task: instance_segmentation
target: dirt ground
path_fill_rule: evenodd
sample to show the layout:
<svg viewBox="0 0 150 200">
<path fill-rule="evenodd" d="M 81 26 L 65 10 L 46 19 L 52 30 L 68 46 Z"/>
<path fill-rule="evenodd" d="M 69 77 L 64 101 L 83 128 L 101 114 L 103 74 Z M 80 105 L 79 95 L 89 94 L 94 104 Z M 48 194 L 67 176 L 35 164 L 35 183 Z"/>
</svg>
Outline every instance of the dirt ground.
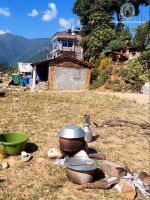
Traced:
<svg viewBox="0 0 150 200">
<path fill-rule="evenodd" d="M 110 92 L 110 91 L 108 92 L 98 92 L 99 94 L 113 96 L 118 97 L 124 99 L 136 101 L 137 103 L 144 104 L 150 104 L 150 95 L 146 94 L 129 93 L 114 92 Z"/>
<path fill-rule="evenodd" d="M 53 147 L 58 146 L 58 131 L 66 125 L 71 124 L 79 124 L 82 122 L 84 114 L 89 114 L 91 117 L 91 126 L 95 134 L 100 136 L 88 146 L 100 151 L 104 152 L 109 160 L 116 162 L 122 165 L 126 165 L 134 172 L 140 173 L 142 171 L 150 172 L 150 168 L 149 164 L 150 158 L 150 136 L 150 131 L 142 129 L 138 126 L 131 126 L 127 125 L 122 127 L 107 127 L 99 129 L 94 127 L 93 122 L 100 123 L 104 120 L 113 119 L 117 118 L 126 120 L 135 121 L 141 123 L 148 121 L 149 115 L 148 105 L 142 105 L 135 102 L 109 96 L 100 95 L 90 91 L 89 92 L 67 93 L 45 93 L 17 92 L 8 92 L 5 98 L 0 98 L 0 132 L 14 131 L 27 132 L 30 139 L 30 143 L 27 148 L 32 152 L 33 158 L 29 163 L 22 163 L 19 156 L 14 156 L 4 159 L 10 163 L 10 168 L 0 171 L 0 199 L 7 200 L 55 200 L 121 200 L 119 193 L 113 189 L 105 191 L 103 190 L 92 190 L 78 191 L 77 186 L 67 180 L 66 173 L 66 169 L 61 167 L 55 166 L 47 156 L 47 151 Z M 17 103 L 12 100 L 17 97 L 21 100 Z M 99 161 L 99 166 L 101 166 L 101 161 Z"/>
</svg>

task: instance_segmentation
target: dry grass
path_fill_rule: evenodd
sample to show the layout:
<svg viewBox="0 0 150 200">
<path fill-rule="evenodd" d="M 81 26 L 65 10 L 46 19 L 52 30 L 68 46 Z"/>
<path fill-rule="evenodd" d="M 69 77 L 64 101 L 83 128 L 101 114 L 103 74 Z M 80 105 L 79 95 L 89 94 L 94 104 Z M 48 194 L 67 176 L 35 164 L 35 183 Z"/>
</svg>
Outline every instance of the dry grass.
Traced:
<svg viewBox="0 0 150 200">
<path fill-rule="evenodd" d="M 0 132 L 11 131 L 20 131 L 27 132 L 30 138 L 30 141 L 38 146 L 38 151 L 33 153 L 33 160 L 28 163 L 21 163 L 19 156 L 6 158 L 12 166 L 9 169 L 0 171 L 0 179 L 6 180 L 0 183 L 0 199 L 11 200 L 35 199 L 44 200 L 58 200 L 88 200 L 120 200 L 120 195 L 114 190 L 102 191 L 104 190 L 86 190 L 85 192 L 76 190 L 76 185 L 69 182 L 66 177 L 64 168 L 53 166 L 52 162 L 46 156 L 47 152 L 50 148 L 58 145 L 58 139 L 57 134 L 60 129 L 67 124 L 76 124 L 81 123 L 84 114 L 88 113 L 91 117 L 91 121 L 94 121 L 98 123 L 104 120 L 117 118 L 130 120 L 134 120 L 138 122 L 143 122 L 142 120 L 148 120 L 148 107 L 139 105 L 134 102 L 130 102 L 112 97 L 104 96 L 90 92 L 64 93 L 30 93 L 15 92 L 11 93 L 8 93 L 6 98 L 0 98 Z M 149 167 L 149 136 L 145 134 L 143 130 L 136 126 L 128 127 L 117 127 L 97 129 L 92 125 L 95 134 L 99 133 L 100 137 L 89 145 L 99 151 L 102 151 L 106 153 L 108 159 L 119 163 L 123 165 L 128 165 L 133 172 L 140 172 L 143 170 L 149 172 L 150 168 Z M 20 103 L 13 103 L 13 97 L 20 97 Z M 43 163 L 39 163 L 38 158 L 44 158 Z"/>
</svg>

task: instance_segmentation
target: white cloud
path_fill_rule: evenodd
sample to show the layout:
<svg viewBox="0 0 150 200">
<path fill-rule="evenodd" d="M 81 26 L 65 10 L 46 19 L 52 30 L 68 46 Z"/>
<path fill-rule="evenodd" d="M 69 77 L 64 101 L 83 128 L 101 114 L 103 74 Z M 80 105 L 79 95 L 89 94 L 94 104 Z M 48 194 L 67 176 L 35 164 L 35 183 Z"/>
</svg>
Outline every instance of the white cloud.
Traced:
<svg viewBox="0 0 150 200">
<path fill-rule="evenodd" d="M 37 15 L 39 14 L 38 11 L 35 9 L 34 9 L 30 12 L 32 13 L 28 13 L 28 16 L 33 17 L 39 16 Z"/>
<path fill-rule="evenodd" d="M 45 11 L 43 16 L 42 19 L 44 21 L 50 21 L 56 17 L 57 15 L 57 8 L 55 4 L 53 3 L 49 3 L 48 6 L 50 9 Z"/>
<path fill-rule="evenodd" d="M 1 8 L 0 6 L 0 15 L 7 17 L 11 16 L 10 15 L 10 12 L 8 8 Z"/>
<path fill-rule="evenodd" d="M 10 33 L 10 31 L 8 30 L 0 30 L 0 35 L 2 35 L 6 33 Z"/>
<path fill-rule="evenodd" d="M 60 18 L 59 21 L 60 26 L 61 24 L 62 29 L 67 30 L 67 29 L 71 29 L 71 28 L 73 24 L 73 19 L 68 19 L 68 20 L 64 18 Z"/>
</svg>

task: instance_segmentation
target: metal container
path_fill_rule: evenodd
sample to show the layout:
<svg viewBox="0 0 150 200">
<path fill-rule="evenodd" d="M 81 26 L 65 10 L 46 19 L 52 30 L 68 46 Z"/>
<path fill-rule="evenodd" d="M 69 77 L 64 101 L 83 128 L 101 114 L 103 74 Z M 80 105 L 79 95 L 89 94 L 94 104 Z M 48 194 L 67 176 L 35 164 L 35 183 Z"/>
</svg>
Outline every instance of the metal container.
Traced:
<svg viewBox="0 0 150 200">
<path fill-rule="evenodd" d="M 85 135 L 84 131 L 78 126 L 76 125 L 67 125 L 69 126 L 65 126 L 59 133 L 59 137 L 69 139 L 74 139 L 83 138 Z"/>
<path fill-rule="evenodd" d="M 84 125 L 83 129 L 85 133 L 85 137 L 84 137 L 86 142 L 88 143 L 92 142 L 92 138 L 93 138 L 92 134 L 93 132 L 91 128 L 90 129 L 89 125 L 85 124 L 87 125 Z"/>
<path fill-rule="evenodd" d="M 87 146 L 85 141 L 84 139 L 85 133 L 79 126 L 73 125 L 68 125 L 70 126 L 65 126 L 59 133 L 60 150 L 66 152 L 70 153 L 74 153 L 81 150 L 85 150 L 86 146 Z"/>
<path fill-rule="evenodd" d="M 91 128 L 90 127 L 90 116 L 88 115 L 84 115 L 83 128 L 83 129 L 85 133 L 85 137 L 84 137 L 86 142 L 88 143 L 92 142 L 92 138 L 93 138 L 92 134 L 93 132 Z"/>
<path fill-rule="evenodd" d="M 71 157 L 73 158 L 69 158 L 65 163 L 65 164 L 67 167 L 67 176 L 70 181 L 76 184 L 80 184 L 90 183 L 94 181 L 94 176 L 98 167 L 98 165 L 97 161 L 89 158 L 81 157 Z"/>
</svg>

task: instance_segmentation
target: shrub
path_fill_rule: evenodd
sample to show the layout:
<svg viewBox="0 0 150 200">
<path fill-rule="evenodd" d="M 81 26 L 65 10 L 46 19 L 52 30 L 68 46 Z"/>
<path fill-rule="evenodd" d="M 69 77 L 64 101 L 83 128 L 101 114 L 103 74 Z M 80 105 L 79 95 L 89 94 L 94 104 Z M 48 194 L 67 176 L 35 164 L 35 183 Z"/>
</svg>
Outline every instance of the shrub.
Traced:
<svg viewBox="0 0 150 200">
<path fill-rule="evenodd" d="M 99 71 L 99 75 L 96 80 L 93 80 L 91 85 L 90 88 L 91 89 L 95 89 L 105 84 L 105 83 L 109 78 L 110 72 L 111 74 L 112 68 L 111 67 L 107 67 L 105 70 L 100 73 Z"/>
<path fill-rule="evenodd" d="M 143 86 L 145 82 L 149 81 L 149 73 L 147 69 L 144 69 L 140 62 L 137 60 L 131 60 L 129 64 L 130 68 L 126 79 L 126 83 L 130 84 L 131 85 L 133 90 L 138 91 L 140 91 L 142 86 Z"/>
<path fill-rule="evenodd" d="M 118 92 L 122 91 L 123 87 L 118 79 L 114 79 L 116 80 L 111 81 L 113 80 L 107 80 L 105 84 L 105 88 L 113 91 L 118 91 Z"/>
<path fill-rule="evenodd" d="M 107 67 L 111 64 L 111 59 L 102 53 L 100 56 L 100 61 L 98 69 L 100 72 L 104 71 L 106 68 Z"/>
<path fill-rule="evenodd" d="M 128 73 L 128 69 L 120 69 L 116 71 L 116 74 L 120 77 L 124 78 L 127 77 Z"/>
<path fill-rule="evenodd" d="M 7 73 L 7 74 L 11 74 L 12 73 L 14 68 L 10 66 L 5 63 L 0 63 L 0 72 Z"/>
</svg>

